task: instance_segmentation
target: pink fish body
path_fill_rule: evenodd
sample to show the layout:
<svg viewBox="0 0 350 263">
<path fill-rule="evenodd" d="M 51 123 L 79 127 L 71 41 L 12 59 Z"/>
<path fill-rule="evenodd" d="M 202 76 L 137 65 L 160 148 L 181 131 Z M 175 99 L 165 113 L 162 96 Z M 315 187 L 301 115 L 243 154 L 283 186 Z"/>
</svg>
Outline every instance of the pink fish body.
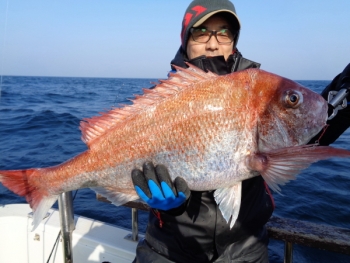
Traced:
<svg viewBox="0 0 350 263">
<path fill-rule="evenodd" d="M 0 182 L 15 193 L 26 197 L 34 211 L 34 229 L 62 192 L 89 187 L 118 205 L 138 199 L 131 180 L 131 170 L 136 167 L 140 168 L 145 161 L 163 164 L 168 167 L 172 180 L 179 176 L 184 178 L 192 190 L 216 190 L 214 195 L 223 215 L 232 228 L 238 215 L 241 196 L 241 181 L 261 174 L 272 189 L 279 191 L 279 187 L 295 177 L 300 171 L 315 161 L 335 156 L 342 157 L 350 156 L 350 151 L 328 147 L 303 146 L 325 126 L 327 117 L 327 102 L 319 95 L 288 79 L 257 69 L 250 69 L 222 76 L 204 72 L 190 65 L 189 69 L 178 68 L 177 72 L 151 90 L 144 90 L 145 94 L 137 97 L 132 105 L 114 109 L 97 117 L 85 120 L 81 122 L 82 138 L 89 149 L 81 154 L 57 166 L 45 168 L 9 171 L 0 171 Z"/>
</svg>

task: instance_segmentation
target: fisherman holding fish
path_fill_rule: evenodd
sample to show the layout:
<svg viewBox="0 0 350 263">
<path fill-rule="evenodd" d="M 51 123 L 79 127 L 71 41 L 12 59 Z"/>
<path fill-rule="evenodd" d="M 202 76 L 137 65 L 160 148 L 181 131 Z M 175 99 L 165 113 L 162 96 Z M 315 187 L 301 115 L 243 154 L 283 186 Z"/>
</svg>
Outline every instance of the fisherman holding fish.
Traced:
<svg viewBox="0 0 350 263">
<path fill-rule="evenodd" d="M 274 201 L 269 189 L 261 175 L 242 181 L 242 189 L 241 204 L 238 217 L 232 228 L 224 218 L 214 198 L 214 191 L 190 191 L 185 181 L 178 176 L 172 184 L 167 168 L 160 164 L 155 167 L 151 162 L 146 162 L 143 166 L 143 171 L 136 169 L 132 171 L 133 183 L 138 194 L 152 209 L 149 215 L 149 220 L 145 238 L 139 242 L 134 263 L 155 262 L 179 262 L 183 263 L 196 262 L 269 262 L 268 255 L 268 236 L 265 225 L 274 211 Z M 194 0 L 188 7 L 184 15 L 181 34 L 182 44 L 171 64 L 187 69 L 186 62 L 205 70 L 221 75 L 250 68 L 259 68 L 260 64 L 249 60 L 243 57 L 236 47 L 238 40 L 241 26 L 233 4 L 227 0 Z M 322 145 L 327 145 L 335 141 L 350 125 L 350 112 L 349 107 L 344 110 L 340 110 L 335 118 L 329 121 L 330 125 L 321 138 L 318 134 L 310 143 L 318 142 Z M 350 64 L 342 74 L 338 75 L 322 94 L 326 101 L 329 90 L 339 90 L 344 82 L 350 82 L 350 77 L 345 75 L 350 73 Z M 172 72 L 176 70 L 172 65 Z"/>
</svg>

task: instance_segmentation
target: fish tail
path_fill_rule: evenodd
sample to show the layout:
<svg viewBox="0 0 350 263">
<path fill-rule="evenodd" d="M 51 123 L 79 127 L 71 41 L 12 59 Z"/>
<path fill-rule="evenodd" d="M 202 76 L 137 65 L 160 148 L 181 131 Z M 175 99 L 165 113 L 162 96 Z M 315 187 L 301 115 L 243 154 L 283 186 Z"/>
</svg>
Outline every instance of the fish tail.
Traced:
<svg viewBox="0 0 350 263">
<path fill-rule="evenodd" d="M 269 186 L 273 190 L 280 193 L 281 190 L 279 186 L 285 184 L 291 180 L 295 179 L 297 174 L 302 170 L 308 167 L 314 162 L 334 157 L 350 157 L 350 151 L 343 149 L 339 149 L 327 146 L 304 145 L 302 146 L 297 146 L 284 148 L 265 153 L 259 153 L 247 159 L 247 166 L 251 169 L 257 171 L 262 175 L 265 181 Z"/>
<path fill-rule="evenodd" d="M 39 225 L 41 221 L 45 216 L 47 212 L 55 202 L 59 195 L 49 195 L 46 189 L 41 188 L 34 185 L 30 183 L 32 177 L 39 176 L 45 172 L 45 169 L 28 169 L 26 170 L 18 170 L 0 171 L 0 182 L 6 187 L 17 195 L 25 197 L 26 201 L 30 204 L 30 206 L 33 210 L 34 214 L 33 223 L 33 227 L 32 231 Z"/>
</svg>

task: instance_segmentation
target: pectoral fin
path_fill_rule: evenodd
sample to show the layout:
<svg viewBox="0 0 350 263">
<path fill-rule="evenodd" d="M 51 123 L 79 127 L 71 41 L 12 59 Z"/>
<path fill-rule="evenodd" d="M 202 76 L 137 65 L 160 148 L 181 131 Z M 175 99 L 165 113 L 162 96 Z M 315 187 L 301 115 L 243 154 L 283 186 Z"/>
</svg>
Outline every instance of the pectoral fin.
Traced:
<svg viewBox="0 0 350 263">
<path fill-rule="evenodd" d="M 350 151 L 335 148 L 327 146 L 307 145 L 297 146 L 278 149 L 265 153 L 258 153 L 253 155 L 248 158 L 246 164 L 249 169 L 259 172 L 271 189 L 279 193 L 281 190 L 279 186 L 283 185 L 290 181 L 295 179 L 296 175 L 316 161 L 322 160 L 333 157 L 350 157 Z"/>
<path fill-rule="evenodd" d="M 240 208 L 241 202 L 242 186 L 242 182 L 239 182 L 233 186 L 229 188 L 224 188 L 218 189 L 214 192 L 214 196 L 215 200 L 218 205 L 221 212 L 228 224 L 231 217 L 230 228 L 232 228 L 236 221 L 237 220 Z"/>
</svg>

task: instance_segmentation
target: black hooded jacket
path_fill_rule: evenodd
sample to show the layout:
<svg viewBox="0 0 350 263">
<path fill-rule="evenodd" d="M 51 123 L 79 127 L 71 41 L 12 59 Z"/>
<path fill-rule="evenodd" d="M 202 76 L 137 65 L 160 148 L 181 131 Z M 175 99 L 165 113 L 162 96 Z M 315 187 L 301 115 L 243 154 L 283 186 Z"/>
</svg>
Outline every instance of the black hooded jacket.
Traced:
<svg viewBox="0 0 350 263">
<path fill-rule="evenodd" d="M 210 71 L 218 74 L 219 75 L 224 75 L 233 72 L 250 68 L 260 68 L 260 64 L 247 59 L 243 57 L 241 53 L 237 50 L 231 55 L 229 57 L 226 62 L 223 56 L 219 56 L 208 58 L 205 55 L 189 60 L 181 46 L 175 56 L 175 58 L 171 61 L 171 65 L 181 66 L 179 67 L 187 68 L 186 62 L 196 66 L 206 71 Z M 175 70 L 173 66 L 171 70 Z"/>
<path fill-rule="evenodd" d="M 261 232 L 264 226 L 272 214 L 274 207 L 273 199 L 266 185 L 261 176 L 242 181 L 242 195 L 241 206 L 238 218 L 232 229 L 230 229 L 228 224 L 223 217 L 214 199 L 213 195 L 214 191 L 207 191 L 203 192 L 195 191 L 191 191 L 191 196 L 186 204 L 179 208 L 171 211 L 154 211 L 150 213 L 148 225 L 145 238 L 149 246 L 155 251 L 176 262 L 211 262 L 224 252 L 229 245 L 242 239 Z M 204 56 L 191 60 L 187 60 L 181 48 L 180 49 L 171 63 L 181 67 L 187 67 L 185 61 L 205 70 L 209 70 L 220 75 L 249 68 L 259 68 L 260 64 L 247 60 L 237 51 L 226 62 L 223 56 L 219 57 L 207 58 Z"/>
</svg>

